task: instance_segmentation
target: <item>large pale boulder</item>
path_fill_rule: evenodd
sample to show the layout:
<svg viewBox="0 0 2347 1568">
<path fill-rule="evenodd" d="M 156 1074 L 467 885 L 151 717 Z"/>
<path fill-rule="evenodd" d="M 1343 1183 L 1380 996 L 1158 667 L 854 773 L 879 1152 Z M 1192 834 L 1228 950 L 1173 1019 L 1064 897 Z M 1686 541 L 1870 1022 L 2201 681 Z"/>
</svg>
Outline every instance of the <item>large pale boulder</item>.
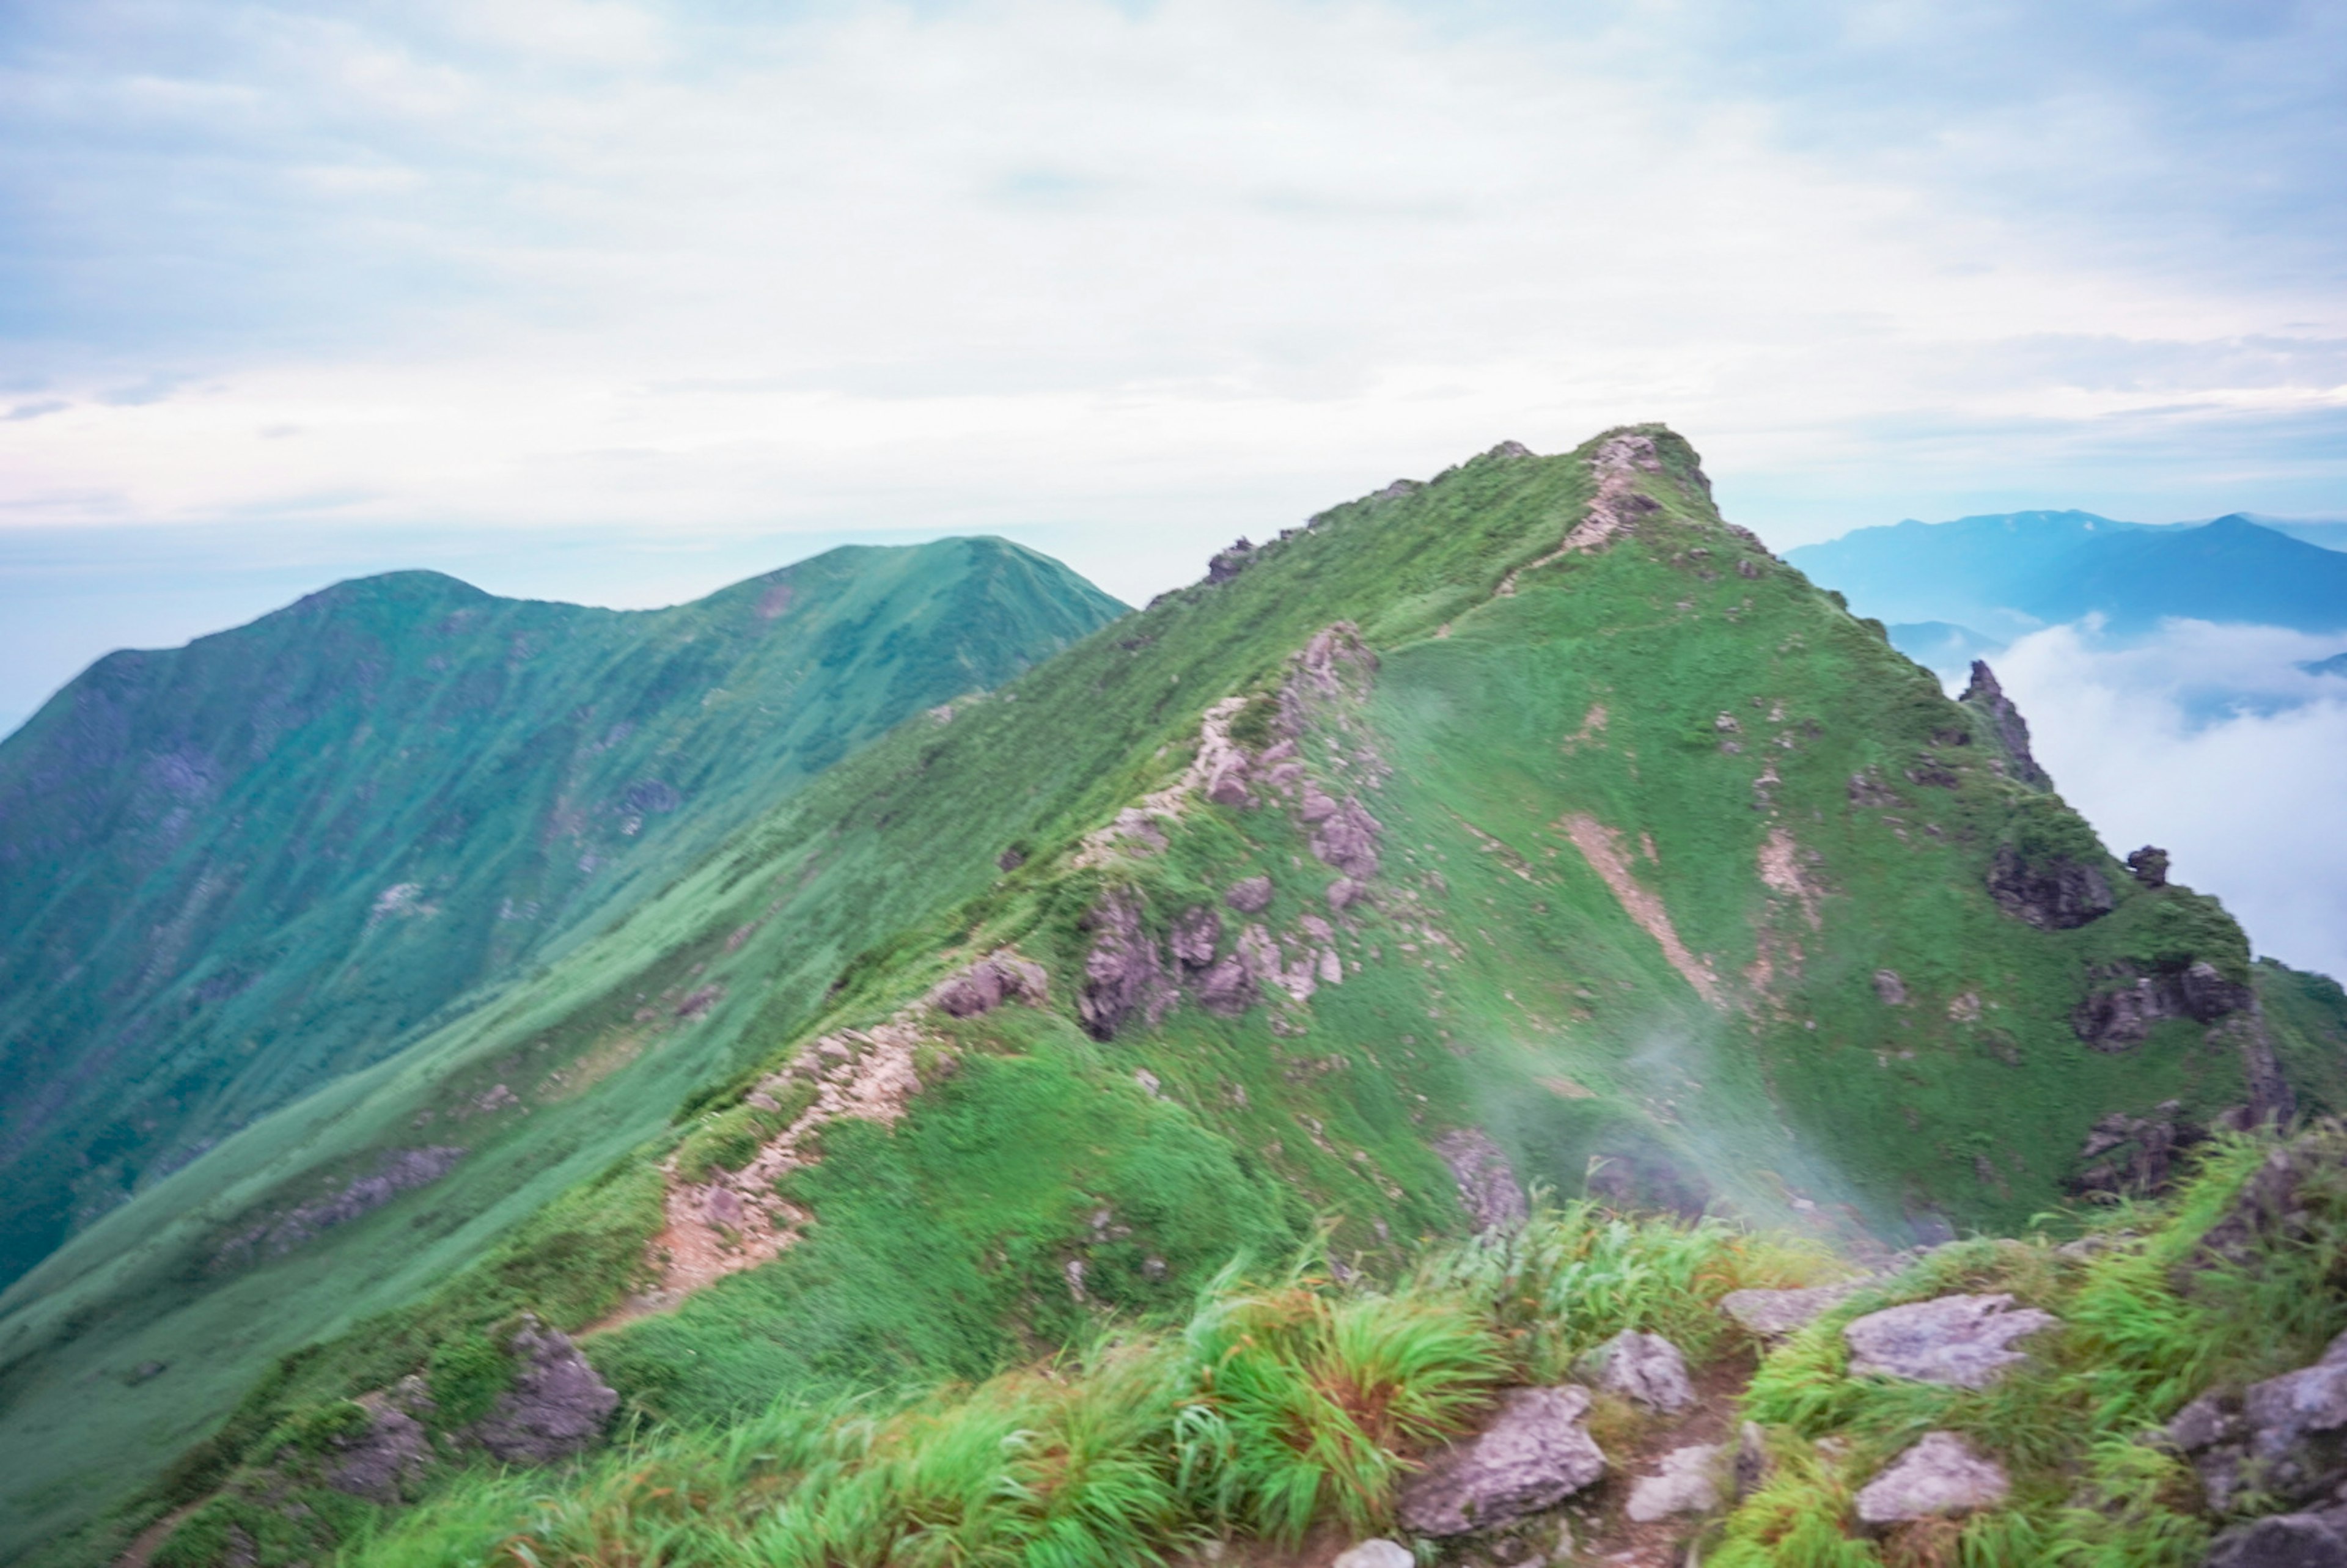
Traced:
<svg viewBox="0 0 2347 1568">
<path fill-rule="evenodd" d="M 1928 1432 L 1857 1494 L 1857 1516 L 1868 1525 L 1882 1526 L 1926 1518 L 1957 1516 L 2001 1503 L 2010 1491 L 2009 1480 L 2001 1464 L 1977 1454 L 1960 1436 L 1945 1430 Z"/>
<path fill-rule="evenodd" d="M 1873 1374 L 1971 1389 L 1985 1388 L 2026 1357 L 2009 1348 L 2011 1342 L 2057 1325 L 2053 1315 L 2032 1308 L 2014 1309 L 2010 1294 L 1951 1296 L 1885 1309 L 1852 1320 L 1842 1331 L 1851 1355 L 1850 1371 L 1855 1375 Z"/>
<path fill-rule="evenodd" d="M 1860 1288 L 1867 1281 L 1852 1281 L 1803 1288 L 1783 1289 L 1753 1287 L 1731 1292 L 1720 1298 L 1720 1309 L 1747 1330 L 1768 1339 L 1790 1336 Z"/>
<path fill-rule="evenodd" d="M 2285 1503 L 2310 1501 L 2329 1493 L 2347 1477 L 2347 1336 L 2341 1336 L 2313 1365 L 2252 1385 L 2243 1391 L 2213 1390 L 2179 1409 L 2167 1428 L 2168 1441 L 2194 1464 L 2212 1507 L 2224 1512 L 2240 1491 L 2255 1490 Z"/>
<path fill-rule="evenodd" d="M 1624 1509 L 1629 1520 L 1645 1524 L 1679 1514 L 1708 1514 L 1722 1501 L 1718 1480 L 1723 1445 L 1706 1444 L 1680 1448 L 1664 1456 L 1657 1472 L 1635 1480 Z"/>
<path fill-rule="evenodd" d="M 1582 1424 L 1592 1398 L 1584 1388 L 1566 1386 L 1517 1389 L 1507 1395 L 1495 1419 L 1478 1435 L 1440 1450 L 1401 1490 L 1398 1512 L 1405 1527 L 1422 1535 L 1449 1536 L 1497 1526 L 1553 1506 L 1604 1477 L 1606 1459 Z"/>
<path fill-rule="evenodd" d="M 488 1414 L 467 1429 L 466 1435 L 499 1460 L 512 1464 L 542 1464 L 582 1451 L 600 1439 L 604 1426 L 620 1403 L 617 1392 L 607 1385 L 567 1336 L 527 1317 L 507 1344 L 518 1367 L 511 1386 L 499 1396 Z"/>
<path fill-rule="evenodd" d="M 1583 1368 L 1600 1389 L 1619 1394 L 1651 1409 L 1668 1414 L 1684 1410 L 1695 1402 L 1695 1395 L 1681 1352 L 1670 1340 L 1659 1335 L 1627 1329 L 1589 1354 Z"/>
<path fill-rule="evenodd" d="M 1337 1557 L 1330 1568 L 1415 1568 L 1415 1558 L 1408 1549 L 1389 1540 L 1374 1538 L 1358 1544 Z"/>
</svg>

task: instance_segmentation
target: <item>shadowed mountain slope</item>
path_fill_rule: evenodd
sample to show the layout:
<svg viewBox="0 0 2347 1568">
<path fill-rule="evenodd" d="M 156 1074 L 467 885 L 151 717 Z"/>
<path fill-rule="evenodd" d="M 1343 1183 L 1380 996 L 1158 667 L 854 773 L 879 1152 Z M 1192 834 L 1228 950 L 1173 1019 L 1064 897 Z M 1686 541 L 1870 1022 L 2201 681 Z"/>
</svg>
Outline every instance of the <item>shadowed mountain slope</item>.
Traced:
<svg viewBox="0 0 2347 1568">
<path fill-rule="evenodd" d="M 13 1278 L 138 1184 L 329 1079 L 377 1060 L 481 981 L 539 957 L 590 913 L 620 909 L 847 752 L 918 709 L 997 683 L 1093 630 L 1122 608 L 1053 562 L 999 540 L 950 540 L 910 549 L 843 548 L 674 609 L 630 613 L 496 598 L 434 572 L 344 581 L 251 624 L 163 652 L 117 652 L 91 666 L 0 750 L 0 1282 Z"/>
<path fill-rule="evenodd" d="M 1208 574 L 981 700 L 914 720 L 815 781 L 651 898 L 384 1061 L 262 1120 L 97 1223 L 0 1300 L 0 1547 L 49 1537 L 59 1560 L 94 1560 L 150 1517 L 192 1502 L 177 1562 L 315 1560 L 383 1507 L 334 1486 L 318 1460 L 390 1389 L 429 1391 L 418 1429 L 449 1464 L 514 1381 L 517 1315 L 571 1334 L 632 1419 L 721 1424 L 787 1398 L 969 1378 L 1081 1339 L 1103 1319 L 1170 1319 L 1231 1256 L 1281 1257 L 1319 1227 L 1337 1258 L 1398 1264 L 1415 1237 L 1508 1219 L 1532 1184 L 1619 1204 L 1764 1215 L 1868 1249 L 2023 1220 L 2069 1195 L 2157 1191 L 2171 1156 L 2215 1129 L 2341 1103 L 2347 1009 L 2334 987 L 2262 964 L 2216 902 L 2117 862 L 2036 774 L 2022 719 L 1985 677 L 1963 702 L 1716 511 L 1694 453 L 1669 431 L 1641 425 L 1545 458 L 1509 443 L 1421 485 L 1400 481 L 1265 545 L 1223 551 Z"/>
</svg>

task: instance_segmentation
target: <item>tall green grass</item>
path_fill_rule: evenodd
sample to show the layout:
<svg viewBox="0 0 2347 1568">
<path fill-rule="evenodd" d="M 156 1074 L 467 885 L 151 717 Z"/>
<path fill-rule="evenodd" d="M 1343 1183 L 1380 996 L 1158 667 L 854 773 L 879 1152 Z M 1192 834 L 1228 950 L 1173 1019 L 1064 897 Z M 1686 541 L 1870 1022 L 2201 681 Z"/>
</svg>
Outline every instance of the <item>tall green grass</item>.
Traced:
<svg viewBox="0 0 2347 1568">
<path fill-rule="evenodd" d="M 1700 1352 L 1722 1344 L 1703 1324 L 1727 1289 L 1804 1276 L 1819 1259 L 1716 1222 L 1628 1221 L 1582 1204 L 1540 1210 L 1521 1231 L 1438 1249 L 1390 1287 L 1341 1276 L 1317 1251 L 1267 1282 L 1225 1269 L 1178 1331 L 1112 1335 L 1083 1353 L 883 1408 L 872 1399 L 782 1404 L 730 1427 L 651 1430 L 569 1475 L 474 1472 L 410 1515 L 380 1523 L 344 1551 L 348 1568 L 581 1568 L 595 1565 L 770 1564 L 782 1568 L 876 1568 L 880 1564 L 1081 1568 L 1156 1563 L 1204 1539 L 1240 1535 L 1294 1543 L 1322 1525 L 1365 1532 L 1390 1526 L 1393 1492 L 1417 1455 L 1471 1425 L 1501 1385 L 1550 1377 L 1578 1350 L 1627 1327 L 1672 1332 Z"/>
</svg>

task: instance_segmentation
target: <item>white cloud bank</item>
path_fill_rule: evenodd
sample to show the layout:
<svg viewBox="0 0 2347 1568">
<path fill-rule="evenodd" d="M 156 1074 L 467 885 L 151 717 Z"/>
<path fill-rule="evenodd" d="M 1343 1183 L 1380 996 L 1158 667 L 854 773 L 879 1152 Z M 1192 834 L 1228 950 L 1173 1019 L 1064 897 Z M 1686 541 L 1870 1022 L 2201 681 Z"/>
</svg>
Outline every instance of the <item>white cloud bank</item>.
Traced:
<svg viewBox="0 0 2347 1568">
<path fill-rule="evenodd" d="M 2060 627 L 2024 638 L 1994 662 L 2001 681 L 2030 723 L 2034 750 L 2066 799 L 2086 815 L 2118 854 L 2150 842 L 2171 851 L 2176 879 L 2222 897 L 2260 952 L 2342 979 L 2347 973 L 2347 679 L 2307 675 L 2295 665 L 2340 651 L 2347 638 L 2312 638 L 2278 629 L 2180 623 L 2138 645 L 2111 646 L 2088 627 Z"/>
</svg>

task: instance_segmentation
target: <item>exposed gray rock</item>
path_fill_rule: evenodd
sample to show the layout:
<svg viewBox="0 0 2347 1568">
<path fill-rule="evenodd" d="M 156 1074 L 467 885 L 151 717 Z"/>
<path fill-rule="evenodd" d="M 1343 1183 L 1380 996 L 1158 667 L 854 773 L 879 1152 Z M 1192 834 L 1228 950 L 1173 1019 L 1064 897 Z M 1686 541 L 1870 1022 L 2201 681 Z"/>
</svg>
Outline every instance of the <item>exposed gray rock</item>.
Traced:
<svg viewBox="0 0 2347 1568">
<path fill-rule="evenodd" d="M 1374 1538 L 1358 1544 L 1337 1557 L 1330 1568 L 1415 1568 L 1415 1558 L 1408 1549 L 1393 1542 L 1380 1538 Z"/>
<path fill-rule="evenodd" d="M 1218 585 L 1233 580 L 1253 559 L 1257 549 L 1246 538 L 1241 537 L 1229 547 L 1216 553 L 1210 560 L 1206 580 L 1209 585 Z"/>
<path fill-rule="evenodd" d="M 1880 1375 L 1973 1389 L 1985 1388 L 2026 1357 L 2008 1348 L 2012 1341 L 2055 1326 L 2057 1320 L 2049 1313 L 2029 1308 L 2014 1310 L 2010 1294 L 1952 1296 L 1891 1307 L 1854 1319 L 1842 1331 L 1851 1353 L 1850 1370 L 1854 1375 Z"/>
<path fill-rule="evenodd" d="M 2075 928 L 2108 914 L 2115 907 L 2115 898 L 2100 869 L 2055 855 L 2034 860 L 2025 859 L 2014 845 L 2002 845 L 1994 852 L 1987 879 L 1988 891 L 2005 913 L 2045 930 Z"/>
<path fill-rule="evenodd" d="M 1583 1367 L 1597 1387 L 1663 1413 L 1676 1413 L 1694 1403 L 1695 1396 L 1681 1351 L 1670 1341 L 1658 1334 L 1626 1329 L 1589 1354 Z"/>
<path fill-rule="evenodd" d="M 600 1440 L 603 1427 L 619 1404 L 619 1394 L 605 1383 L 568 1337 L 527 1317 L 507 1344 L 518 1365 L 513 1385 L 499 1396 L 488 1414 L 466 1430 L 466 1436 L 507 1464 L 541 1464 L 581 1451 Z"/>
<path fill-rule="evenodd" d="M 2108 1052 L 2123 1051 L 2144 1042 L 2155 1023 L 2170 1019 L 2189 1019 L 2206 1025 L 2252 1004 L 2250 988 L 2229 981 L 2209 963 L 2198 960 L 2183 969 L 2144 973 L 2128 965 L 2112 966 L 2099 985 L 2072 1011 L 2073 1031 L 2090 1047 Z"/>
<path fill-rule="evenodd" d="M 1327 901 L 1333 911 L 1341 912 L 1360 899 L 1367 891 L 1362 884 L 1348 876 L 1338 878 L 1329 886 L 1326 892 Z"/>
<path fill-rule="evenodd" d="M 1501 1525 L 1553 1506 L 1604 1477 L 1607 1461 L 1582 1424 L 1592 1398 L 1584 1388 L 1567 1387 L 1515 1389 L 1505 1398 L 1495 1419 L 1481 1434 L 1440 1450 L 1401 1489 L 1397 1514 L 1408 1529 L 1424 1535 L 1450 1536 Z"/>
<path fill-rule="evenodd" d="M 1269 876 L 1257 876 L 1241 880 L 1226 890 L 1224 896 L 1225 904 L 1236 912 L 1246 914 L 1258 913 L 1267 907 L 1272 898 L 1274 890 Z"/>
<path fill-rule="evenodd" d="M 2166 1191 L 2174 1176 L 2177 1156 L 2206 1141 L 2209 1131 L 2184 1116 L 2181 1102 L 2168 1100 L 2140 1118 L 2115 1112 L 2094 1123 L 2077 1155 L 2084 1168 L 2069 1184 L 2074 1192 L 2151 1196 Z"/>
<path fill-rule="evenodd" d="M 419 1418 L 435 1409 L 422 1378 L 411 1375 L 391 1389 L 362 1395 L 355 1402 L 368 1413 L 368 1424 L 361 1432 L 332 1440 L 340 1460 L 327 1473 L 327 1483 L 336 1490 L 388 1506 L 399 1503 L 412 1494 L 432 1463 L 433 1454 L 426 1430 Z"/>
<path fill-rule="evenodd" d="M 1463 1206 L 1480 1232 L 1522 1225 L 1528 1214 L 1524 1194 L 1504 1154 L 1480 1128 L 1457 1129 L 1437 1139 L 1432 1147 L 1452 1173 Z"/>
<path fill-rule="evenodd" d="M 1112 889 L 1085 916 L 1084 924 L 1093 934 L 1093 946 L 1086 959 L 1086 979 L 1078 998 L 1079 1019 L 1089 1034 L 1098 1040 L 1111 1040 L 1128 1020 L 1139 1014 L 1152 1027 L 1161 1021 L 1175 995 L 1156 942 L 1144 930 L 1137 900 L 1127 889 Z"/>
<path fill-rule="evenodd" d="M 1873 972 L 1872 982 L 1878 999 L 1888 1006 L 1905 1006 L 1907 999 L 1907 994 L 1902 977 L 1895 970 L 1885 968 Z"/>
<path fill-rule="evenodd" d="M 1761 1487 L 1773 1469 L 1773 1462 L 1767 1448 L 1764 1431 L 1757 1422 L 1746 1419 L 1741 1425 L 1732 1468 L 1735 1497 L 1739 1501 L 1750 1496 Z"/>
<path fill-rule="evenodd" d="M 2129 854 L 2125 859 L 2129 871 L 2143 886 L 2155 889 L 2167 886 L 2170 860 L 2168 852 L 2157 846 L 2147 845 Z"/>
<path fill-rule="evenodd" d="M 2228 1530 L 2215 1539 L 2201 1568 L 2347 1568 L 2347 1521 L 2338 1511 L 2276 1515 Z"/>
<path fill-rule="evenodd" d="M 933 988 L 927 998 L 931 1005 L 955 1018 L 968 1018 L 989 1012 L 1009 999 L 1040 1006 L 1048 1000 L 1048 979 L 1042 966 L 1005 950 L 983 958 Z"/>
<path fill-rule="evenodd" d="M 1174 921 L 1171 936 L 1170 945 L 1174 959 L 1187 970 L 1203 970 L 1212 965 L 1222 936 L 1222 924 L 1219 917 L 1211 907 L 1201 905 L 1187 910 Z"/>
<path fill-rule="evenodd" d="M 1365 881 L 1376 876 L 1379 864 L 1377 845 L 1382 825 L 1355 799 L 1348 797 L 1332 815 L 1317 826 L 1309 840 L 1311 852 L 1324 863 L 1357 881 Z"/>
<path fill-rule="evenodd" d="M 371 1173 L 352 1179 L 335 1193 L 305 1203 L 226 1242 L 215 1255 L 218 1266 L 236 1266 L 250 1261 L 258 1254 L 279 1256 L 303 1245 L 324 1231 L 355 1220 L 392 1201 L 398 1194 L 441 1180 L 469 1151 L 460 1145 L 384 1150 Z"/>
<path fill-rule="evenodd" d="M 1232 1018 L 1242 1014 L 1260 998 L 1259 987 L 1244 956 L 1235 953 L 1214 962 L 1194 982 L 1198 1002 L 1211 1013 Z"/>
<path fill-rule="evenodd" d="M 2347 1476 L 2347 1335 L 2341 1336 L 2313 1365 L 2252 1385 L 2239 1394 L 2224 1389 L 2206 1393 L 2180 1409 L 2166 1429 L 2168 1441 L 2193 1463 L 2213 1509 L 2225 1512 L 2242 1492 L 2254 1490 L 2285 1503 L 2303 1503 L 2332 1492 Z"/>
<path fill-rule="evenodd" d="M 1717 1479 L 1723 1445 L 1710 1444 L 1679 1448 L 1664 1456 L 1657 1472 L 1635 1480 L 1624 1510 L 1634 1522 L 1645 1523 L 1681 1514 L 1706 1514 L 1717 1508 L 1722 1501 Z"/>
<path fill-rule="evenodd" d="M 2271 1150 L 2236 1194 L 2218 1220 L 2204 1234 L 2192 1260 L 2178 1271 L 2178 1288 L 2187 1288 L 2199 1269 L 2220 1264 L 2249 1265 L 2261 1246 L 2271 1243 L 2302 1241 L 2311 1235 L 2310 1222 L 2299 1195 L 2301 1185 L 2316 1172 L 2347 1163 L 2347 1145 L 2336 1133 L 2321 1132 L 2298 1137 Z"/>
<path fill-rule="evenodd" d="M 1877 1527 L 1932 1517 L 1957 1516 L 2001 1503 L 2010 1491 L 2010 1481 L 2002 1465 L 1975 1452 L 1963 1438 L 1947 1431 L 1929 1431 L 1857 1494 L 1857 1514 L 1862 1522 Z"/>
<path fill-rule="evenodd" d="M 1747 1330 L 1767 1338 L 1783 1337 L 1793 1334 L 1862 1287 L 1868 1281 L 1856 1280 L 1809 1287 L 1790 1289 L 1747 1288 L 1728 1293 L 1720 1299 L 1720 1308 Z"/>
<path fill-rule="evenodd" d="M 1960 701 L 1983 713 L 2004 752 L 2013 778 L 2037 788 L 2050 788 L 2052 781 L 2035 762 L 2030 749 L 2028 726 L 2017 708 L 2003 692 L 1993 671 L 1983 660 L 1972 662 L 1970 682 Z"/>
</svg>

